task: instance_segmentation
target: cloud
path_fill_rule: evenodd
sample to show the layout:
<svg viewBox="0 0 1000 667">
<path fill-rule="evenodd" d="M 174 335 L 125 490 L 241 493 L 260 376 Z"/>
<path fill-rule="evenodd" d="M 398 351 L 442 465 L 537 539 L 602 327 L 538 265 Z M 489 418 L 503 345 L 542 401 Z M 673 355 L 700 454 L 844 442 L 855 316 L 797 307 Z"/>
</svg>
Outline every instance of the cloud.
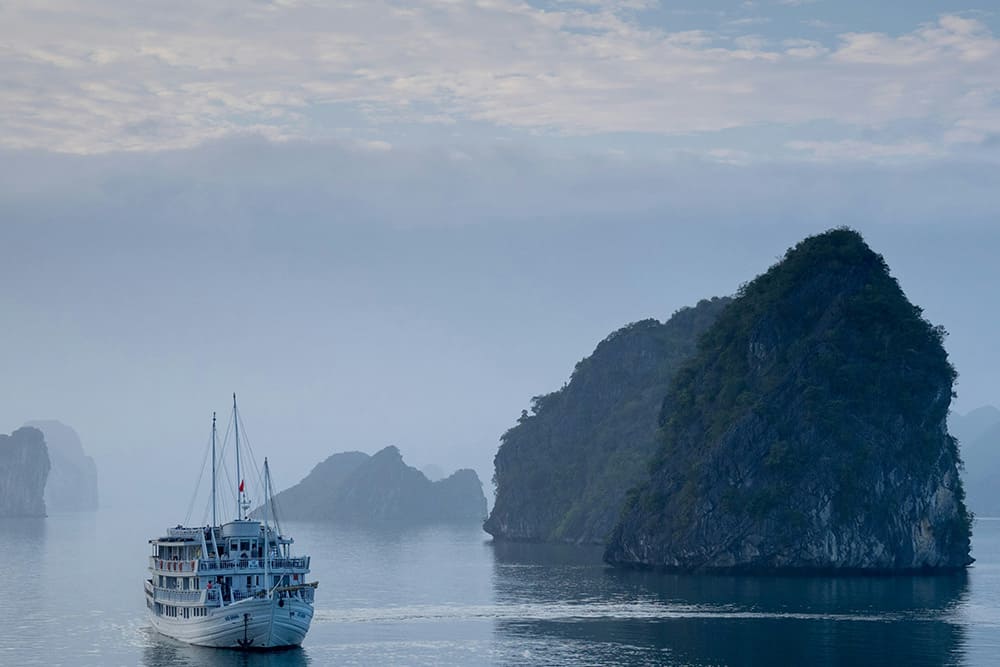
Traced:
<svg viewBox="0 0 1000 667">
<path fill-rule="evenodd" d="M 902 158 L 927 157 L 936 155 L 936 150 L 927 142 L 915 140 L 889 144 L 854 140 L 840 140 L 838 141 L 797 141 L 789 142 L 788 147 L 796 151 L 806 151 L 819 160 L 853 161 L 890 160 Z"/>
<path fill-rule="evenodd" d="M 277 2 L 253 4 L 225 0 L 207 5 L 190 1 L 138 7 L 126 2 L 65 0 L 52 4 L 6 3 L 0 11 L 0 145 L 77 153 L 186 148 L 221 137 L 257 134 L 277 140 L 337 138 L 349 133 L 359 141 L 397 142 L 391 128 L 477 125 L 513 131 L 582 138 L 621 133 L 676 137 L 766 125 L 781 126 L 801 141 L 816 140 L 799 128 L 820 122 L 877 131 L 894 123 L 920 122 L 937 130 L 926 141 L 950 147 L 947 137 L 987 141 L 1000 114 L 994 93 L 1000 88 L 1000 41 L 978 19 L 948 15 L 901 35 L 848 32 L 830 45 L 791 36 L 770 42 L 750 34 L 724 35 L 702 30 L 670 31 L 640 21 L 645 2 L 601 0 L 556 3 L 545 10 L 514 0 L 462 2 L 431 0 L 402 5 L 384 0 L 356 3 Z"/>
</svg>

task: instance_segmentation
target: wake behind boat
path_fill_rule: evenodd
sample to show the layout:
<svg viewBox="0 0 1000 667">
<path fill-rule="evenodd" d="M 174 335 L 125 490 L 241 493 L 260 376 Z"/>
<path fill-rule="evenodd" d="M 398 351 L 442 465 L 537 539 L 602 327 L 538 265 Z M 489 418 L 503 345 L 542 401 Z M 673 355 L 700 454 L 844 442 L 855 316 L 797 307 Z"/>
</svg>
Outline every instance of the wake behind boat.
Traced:
<svg viewBox="0 0 1000 667">
<path fill-rule="evenodd" d="M 247 517 L 250 505 L 240 467 L 239 417 L 234 394 L 233 416 L 236 436 L 237 519 L 218 525 L 216 517 L 216 428 L 214 415 L 212 427 L 212 524 L 208 526 L 169 528 L 165 536 L 150 540 L 150 578 L 145 581 L 146 602 L 152 625 L 161 633 L 181 641 L 202 646 L 259 649 L 296 646 L 302 643 L 311 623 L 316 582 L 305 583 L 310 563 L 309 556 L 292 557 L 293 540 L 271 526 L 272 510 L 269 467 L 265 458 L 263 475 L 265 496 L 263 522 Z"/>
</svg>

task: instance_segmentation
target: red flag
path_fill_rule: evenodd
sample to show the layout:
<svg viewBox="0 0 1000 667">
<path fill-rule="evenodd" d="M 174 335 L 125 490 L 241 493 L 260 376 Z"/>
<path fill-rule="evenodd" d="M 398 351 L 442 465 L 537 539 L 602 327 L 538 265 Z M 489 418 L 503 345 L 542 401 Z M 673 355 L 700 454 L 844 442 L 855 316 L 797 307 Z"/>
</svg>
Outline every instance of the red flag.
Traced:
<svg viewBox="0 0 1000 667">
<path fill-rule="evenodd" d="M 244 480 L 241 480 L 239 486 L 239 492 L 241 492 L 241 494 L 244 490 Z"/>
</svg>

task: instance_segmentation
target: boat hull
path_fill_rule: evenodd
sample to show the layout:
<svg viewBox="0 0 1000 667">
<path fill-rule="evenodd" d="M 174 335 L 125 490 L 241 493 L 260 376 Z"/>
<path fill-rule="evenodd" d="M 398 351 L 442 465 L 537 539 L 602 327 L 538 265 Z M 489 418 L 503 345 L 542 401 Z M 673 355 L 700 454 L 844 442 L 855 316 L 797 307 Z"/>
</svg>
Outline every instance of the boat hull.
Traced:
<svg viewBox="0 0 1000 667">
<path fill-rule="evenodd" d="M 150 612 L 151 623 L 158 632 L 179 641 L 206 647 L 247 649 L 268 649 L 297 646 L 301 644 L 308 631 L 313 615 L 312 605 L 293 598 L 284 600 L 281 606 L 277 600 L 248 599 L 223 607 L 211 609 L 207 616 L 187 619 L 164 617 Z"/>
</svg>

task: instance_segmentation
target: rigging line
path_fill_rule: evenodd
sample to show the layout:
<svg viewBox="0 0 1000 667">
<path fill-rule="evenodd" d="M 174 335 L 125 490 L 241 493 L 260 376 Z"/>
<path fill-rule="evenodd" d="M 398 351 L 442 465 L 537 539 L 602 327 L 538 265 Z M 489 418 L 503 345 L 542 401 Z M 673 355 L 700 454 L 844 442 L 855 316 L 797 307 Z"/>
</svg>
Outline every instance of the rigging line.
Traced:
<svg viewBox="0 0 1000 667">
<path fill-rule="evenodd" d="M 191 497 L 184 520 L 183 525 L 188 525 L 191 517 L 196 499 L 202 482 L 211 445 L 211 438 L 209 438 L 205 452 L 203 455 L 200 471 L 195 486 L 194 491 Z"/>
<path fill-rule="evenodd" d="M 234 418 L 235 413 L 233 413 L 227 423 L 227 427 L 223 441 L 222 452 L 219 456 L 221 464 L 226 475 L 226 479 L 230 491 L 228 495 L 224 496 L 233 500 L 232 507 L 237 508 L 232 516 L 237 516 L 239 512 L 238 483 L 233 484 L 233 479 L 226 463 L 225 453 L 229 445 L 231 432 L 233 434 Z"/>
<path fill-rule="evenodd" d="M 269 500 L 270 504 L 270 514 L 275 526 L 275 529 L 278 535 L 282 534 L 280 522 L 279 508 L 276 499 L 276 495 L 274 491 L 275 486 L 273 476 L 269 468 L 268 472 L 270 475 L 270 486 L 271 492 Z"/>
<path fill-rule="evenodd" d="M 228 446 L 230 434 L 232 426 L 231 422 L 228 424 L 218 452 L 217 453 L 217 458 L 224 463 L 226 450 Z M 217 446 L 219 444 L 217 439 Z"/>
<path fill-rule="evenodd" d="M 251 463 L 258 478 L 259 489 L 266 489 L 267 487 L 263 478 L 262 467 L 258 465 L 253 448 L 247 435 L 248 431 L 245 425 L 245 421 L 241 414 L 237 415 L 243 436 L 242 441 L 248 454 L 250 463 Z M 271 477 L 271 490 L 270 497 L 263 500 L 257 509 L 261 509 L 264 502 L 271 502 L 271 518 L 275 524 L 275 528 L 279 534 L 281 533 L 278 510 L 275 501 L 273 475 Z"/>
<path fill-rule="evenodd" d="M 255 455 L 248 436 L 247 435 L 247 430 L 245 426 L 245 422 L 241 415 L 238 415 L 239 420 L 239 424 L 242 430 L 244 436 L 242 441 L 246 444 L 246 449 L 253 465 L 254 471 L 257 475 L 257 482 L 263 487 L 263 480 L 260 467 L 256 461 Z"/>
<path fill-rule="evenodd" d="M 237 415 L 243 436 L 242 441 L 245 445 L 245 450 L 248 452 L 249 460 L 257 476 L 257 489 L 264 489 L 265 487 L 264 481 L 262 475 L 261 469 L 256 460 L 254 452 L 247 435 L 247 430 L 245 426 L 245 422 L 241 415 Z"/>
<path fill-rule="evenodd" d="M 209 496 L 206 500 L 205 505 L 202 516 L 202 525 L 209 525 L 209 516 L 211 505 L 211 497 Z"/>
<path fill-rule="evenodd" d="M 227 464 L 224 460 L 220 464 L 225 475 L 225 479 L 227 483 L 227 486 L 230 490 L 228 494 L 225 494 L 225 498 L 234 503 L 236 500 L 236 495 L 233 490 L 237 487 L 232 483 L 233 476 Z"/>
</svg>

